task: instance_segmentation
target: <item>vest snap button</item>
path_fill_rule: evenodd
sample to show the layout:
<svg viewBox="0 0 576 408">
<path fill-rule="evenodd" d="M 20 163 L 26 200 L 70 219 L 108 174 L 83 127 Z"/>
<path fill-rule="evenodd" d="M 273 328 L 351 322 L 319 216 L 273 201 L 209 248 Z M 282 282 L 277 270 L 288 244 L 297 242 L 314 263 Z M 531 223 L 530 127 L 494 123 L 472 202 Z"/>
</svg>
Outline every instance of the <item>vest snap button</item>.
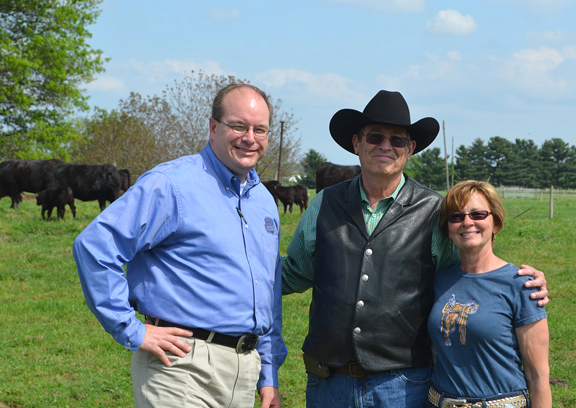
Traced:
<svg viewBox="0 0 576 408">
<path fill-rule="evenodd" d="M 361 276 L 361 280 L 365 282 L 369 279 L 369 276 L 366 274 L 365 274 Z"/>
<path fill-rule="evenodd" d="M 368 254 L 369 256 L 372 255 L 373 251 L 372 249 L 368 248 L 368 250 L 367 248 L 365 252 L 367 256 Z"/>
<path fill-rule="evenodd" d="M 354 328 L 353 332 L 355 335 L 359 335 L 361 332 L 361 331 L 360 327 L 355 327 L 357 328 Z"/>
<path fill-rule="evenodd" d="M 362 308 L 364 306 L 364 302 L 361 300 L 357 302 L 357 306 L 360 308 Z"/>
</svg>

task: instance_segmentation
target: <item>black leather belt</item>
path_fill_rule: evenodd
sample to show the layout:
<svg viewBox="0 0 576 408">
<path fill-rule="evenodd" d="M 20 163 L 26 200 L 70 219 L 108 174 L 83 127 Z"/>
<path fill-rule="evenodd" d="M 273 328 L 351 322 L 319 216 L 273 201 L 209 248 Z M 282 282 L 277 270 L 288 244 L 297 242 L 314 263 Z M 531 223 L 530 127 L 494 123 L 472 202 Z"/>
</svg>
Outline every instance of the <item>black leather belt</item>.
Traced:
<svg viewBox="0 0 576 408">
<path fill-rule="evenodd" d="M 173 323 L 160 319 L 148 318 L 152 323 L 159 327 L 175 327 L 191 331 L 193 333 L 193 337 L 209 342 L 233 348 L 239 353 L 249 352 L 255 349 L 259 341 L 259 337 L 255 334 L 247 333 L 240 336 L 232 336 L 200 328 L 193 328 Z"/>
<path fill-rule="evenodd" d="M 376 372 L 363 369 L 357 362 L 353 362 L 341 367 L 336 368 L 334 367 L 329 367 L 331 373 L 342 374 L 349 375 L 354 378 L 360 378 L 369 375 L 376 374 Z"/>
</svg>

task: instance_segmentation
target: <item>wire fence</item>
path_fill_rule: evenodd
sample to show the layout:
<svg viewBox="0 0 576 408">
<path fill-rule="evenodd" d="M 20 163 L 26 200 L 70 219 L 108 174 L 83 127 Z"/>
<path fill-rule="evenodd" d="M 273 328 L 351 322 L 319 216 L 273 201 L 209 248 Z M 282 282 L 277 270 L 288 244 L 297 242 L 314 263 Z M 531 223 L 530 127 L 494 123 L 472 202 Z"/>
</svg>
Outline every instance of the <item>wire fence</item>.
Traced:
<svg viewBox="0 0 576 408">
<path fill-rule="evenodd" d="M 520 198 L 539 199 L 542 201 L 550 199 L 551 188 L 552 188 L 553 199 L 572 198 L 576 198 L 576 190 L 570 189 L 563 189 L 552 187 L 546 189 L 523 188 L 519 187 L 499 187 L 497 189 L 502 199 L 503 198 Z"/>
</svg>

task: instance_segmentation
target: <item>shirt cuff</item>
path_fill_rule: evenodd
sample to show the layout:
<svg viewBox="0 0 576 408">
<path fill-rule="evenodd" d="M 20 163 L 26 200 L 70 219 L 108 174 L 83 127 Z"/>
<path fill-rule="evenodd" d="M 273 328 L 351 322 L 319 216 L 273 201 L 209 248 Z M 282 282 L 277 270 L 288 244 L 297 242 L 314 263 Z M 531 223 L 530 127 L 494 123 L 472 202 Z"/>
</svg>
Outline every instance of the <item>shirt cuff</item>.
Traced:
<svg viewBox="0 0 576 408">
<path fill-rule="evenodd" d="M 134 351 L 139 350 L 143 342 L 145 335 L 146 330 L 146 326 L 137 318 L 133 317 L 126 327 L 126 328 L 116 335 L 114 337 L 117 342 L 128 349 Z"/>
<path fill-rule="evenodd" d="M 271 364 L 261 365 L 261 370 L 259 380 L 257 384 L 258 391 L 261 387 L 268 386 L 272 386 L 277 388 L 279 387 L 278 374 L 278 367 Z"/>
</svg>

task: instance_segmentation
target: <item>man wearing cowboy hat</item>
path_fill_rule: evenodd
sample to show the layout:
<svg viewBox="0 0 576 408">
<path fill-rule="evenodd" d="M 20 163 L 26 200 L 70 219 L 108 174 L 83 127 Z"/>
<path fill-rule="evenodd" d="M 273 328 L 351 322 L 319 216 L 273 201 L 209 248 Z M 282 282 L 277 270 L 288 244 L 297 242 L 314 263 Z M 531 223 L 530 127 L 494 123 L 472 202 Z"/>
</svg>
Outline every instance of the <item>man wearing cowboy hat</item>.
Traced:
<svg viewBox="0 0 576 408">
<path fill-rule="evenodd" d="M 399 92 L 379 91 L 362 112 L 350 109 L 339 110 L 330 121 L 330 132 L 334 140 L 346 150 L 359 156 L 362 171 L 359 176 L 323 190 L 311 201 L 295 232 L 282 263 L 283 293 L 302 292 L 313 286 L 308 333 L 302 346 L 308 379 L 306 395 L 308 407 L 423 407 L 426 403 L 432 367 L 426 321 L 433 302 L 432 284 L 436 270 L 459 263 L 459 253 L 444 240 L 438 229 L 438 214 L 442 196 L 403 174 L 404 167 L 410 158 L 430 145 L 439 132 L 439 123 L 433 118 L 423 118 L 412 125 L 408 105 Z M 524 273 L 539 276 L 531 285 L 544 287 L 538 296 L 547 303 L 545 281 L 541 272 L 528 267 Z"/>
</svg>

